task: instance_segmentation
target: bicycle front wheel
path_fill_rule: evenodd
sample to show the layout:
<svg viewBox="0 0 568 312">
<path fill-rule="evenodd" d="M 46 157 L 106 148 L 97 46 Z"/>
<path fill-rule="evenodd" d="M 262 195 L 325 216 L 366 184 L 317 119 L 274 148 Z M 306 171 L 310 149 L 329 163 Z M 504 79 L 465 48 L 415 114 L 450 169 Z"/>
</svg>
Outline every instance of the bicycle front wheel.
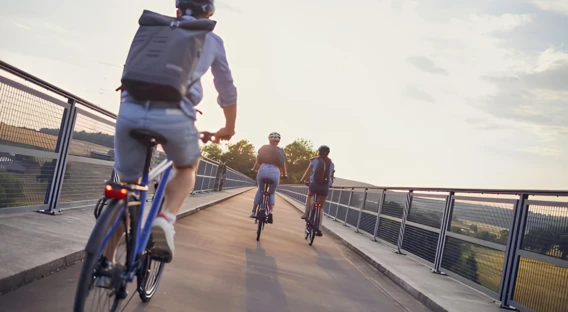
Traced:
<svg viewBox="0 0 568 312">
<path fill-rule="evenodd" d="M 122 295 L 117 296 L 118 291 L 115 289 L 123 290 L 122 287 L 116 287 L 122 282 L 116 278 L 125 270 L 127 244 L 126 239 L 127 235 L 123 235 L 121 239 L 113 253 L 113 259 L 108 259 L 101 254 L 107 246 L 102 246 L 105 237 L 111 230 L 117 218 L 123 218 L 125 217 L 116 215 L 124 203 L 123 201 L 112 200 L 103 211 L 98 218 L 85 249 L 86 253 L 76 290 L 73 312 L 94 311 L 118 311 L 124 298 Z M 121 263 L 112 263 L 119 259 Z"/>
</svg>

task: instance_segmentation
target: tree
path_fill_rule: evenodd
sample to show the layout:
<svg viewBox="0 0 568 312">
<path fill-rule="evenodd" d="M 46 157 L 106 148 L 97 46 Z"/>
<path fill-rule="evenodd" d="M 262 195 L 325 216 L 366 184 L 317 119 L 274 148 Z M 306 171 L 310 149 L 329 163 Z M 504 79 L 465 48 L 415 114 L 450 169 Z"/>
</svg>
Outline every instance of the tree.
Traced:
<svg viewBox="0 0 568 312">
<path fill-rule="evenodd" d="M 211 160 L 220 162 L 223 154 L 223 152 L 220 146 L 216 144 L 207 144 L 209 145 L 204 145 L 201 149 L 203 156 Z"/>
<path fill-rule="evenodd" d="M 286 182 L 288 184 L 296 184 L 301 183 L 300 179 L 309 165 L 309 159 L 315 155 L 315 150 L 311 141 L 304 139 L 299 138 L 293 142 L 287 145 L 284 149 L 287 159 L 286 165 L 289 178 Z"/>
<path fill-rule="evenodd" d="M 554 233 L 547 229 L 543 228 L 534 228 L 529 230 L 529 232 L 525 235 L 524 240 L 524 248 L 533 252 L 541 254 L 546 254 L 553 247 L 554 243 Z"/>
<path fill-rule="evenodd" d="M 499 243 L 506 245 L 507 245 L 508 241 L 509 233 L 509 229 L 504 229 L 500 231 L 500 235 L 498 240 L 498 244 Z"/>
<path fill-rule="evenodd" d="M 226 163 L 227 166 L 250 177 L 254 179 L 256 174 L 250 172 L 250 169 L 253 168 L 256 158 L 255 147 L 248 140 L 244 139 L 233 144 L 229 144 L 227 152 L 223 153 L 220 158 L 222 162 Z"/>
<path fill-rule="evenodd" d="M 465 272 L 469 272 L 469 279 L 470 279 L 474 282 L 480 284 L 479 276 L 478 271 L 478 264 L 476 260 L 476 253 L 472 251 L 469 255 L 465 261 Z"/>
<path fill-rule="evenodd" d="M 0 208 L 11 207 L 15 205 L 20 198 L 25 198 L 24 189 L 24 184 L 22 180 L 14 176 L 9 173 L 4 172 L 0 172 Z"/>
</svg>

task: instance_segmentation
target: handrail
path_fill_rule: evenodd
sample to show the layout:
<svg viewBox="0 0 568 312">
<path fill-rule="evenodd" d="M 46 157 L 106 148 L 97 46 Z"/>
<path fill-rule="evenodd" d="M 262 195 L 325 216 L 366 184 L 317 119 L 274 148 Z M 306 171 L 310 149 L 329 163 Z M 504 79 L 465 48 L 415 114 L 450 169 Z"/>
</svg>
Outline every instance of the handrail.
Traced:
<svg viewBox="0 0 568 312">
<path fill-rule="evenodd" d="M 24 71 L 12 65 L 0 60 L 0 69 L 4 70 L 14 75 L 38 85 L 48 90 L 64 97 L 72 99 L 88 108 L 100 113 L 106 116 L 116 119 L 117 115 L 94 104 L 58 87 Z"/>
<path fill-rule="evenodd" d="M 393 190 L 406 191 L 410 190 L 414 191 L 435 192 L 441 192 L 446 193 L 450 192 L 459 193 L 484 194 L 503 195 L 516 195 L 525 194 L 541 196 L 568 196 L 568 190 L 548 190 L 506 189 L 497 189 L 453 188 L 439 188 L 417 187 L 403 187 L 381 186 L 334 186 L 329 189 L 336 189 L 340 190 L 345 189 L 357 189 L 380 190 Z M 303 184 L 282 184 L 282 186 L 306 186 Z"/>
</svg>

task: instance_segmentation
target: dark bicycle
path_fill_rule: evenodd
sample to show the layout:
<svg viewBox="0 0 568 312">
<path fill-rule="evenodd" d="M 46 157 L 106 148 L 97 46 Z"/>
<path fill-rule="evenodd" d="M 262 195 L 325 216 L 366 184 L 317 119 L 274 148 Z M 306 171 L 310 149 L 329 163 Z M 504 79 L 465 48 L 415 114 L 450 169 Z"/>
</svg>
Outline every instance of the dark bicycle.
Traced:
<svg viewBox="0 0 568 312">
<path fill-rule="evenodd" d="M 269 186 L 275 183 L 272 179 L 263 179 L 263 190 L 260 204 L 258 209 L 256 213 L 255 222 L 257 225 L 257 236 L 256 240 L 259 241 L 261 233 L 266 223 L 272 223 L 272 212 L 270 208 L 270 197 Z M 288 177 L 283 175 L 282 179 L 286 179 Z"/>
<path fill-rule="evenodd" d="M 104 197 L 99 200 L 95 209 L 95 215 L 97 221 L 85 248 L 86 253 L 76 291 L 73 311 L 82 312 L 86 310 L 103 311 L 116 311 L 121 309 L 123 301 L 128 297 L 127 287 L 136 277 L 137 281 L 137 292 L 143 302 L 148 302 L 156 292 L 159 284 L 165 263 L 171 255 L 157 253 L 153 248 L 154 243 L 151 237 L 151 226 L 162 207 L 164 198 L 165 186 L 172 168 L 173 161 L 166 159 L 149 172 L 153 152 L 158 144 L 166 144 L 166 139 L 159 134 L 144 130 L 132 130 L 130 136 L 147 146 L 146 159 L 141 184 L 128 184 L 110 181 L 106 183 L 104 190 Z M 147 196 L 149 181 L 153 181 L 163 173 L 160 179 L 163 183 L 158 183 L 152 202 L 150 210 L 143 225 L 144 208 Z M 125 231 L 112 254 L 112 259 L 108 259 L 103 252 L 121 223 L 124 227 Z M 206 143 L 214 138 L 212 133 L 201 132 L 201 142 Z M 125 246 L 125 255 L 117 256 L 121 242 Z M 87 300 L 92 291 L 93 297 Z M 95 297 L 100 290 L 100 297 Z"/>
<path fill-rule="evenodd" d="M 314 241 L 315 237 L 320 230 L 319 227 L 320 221 L 322 217 L 322 204 L 317 202 L 318 197 L 318 193 L 313 193 L 313 203 L 308 216 L 306 220 L 305 239 L 309 240 L 309 244 L 311 247 Z M 309 187 L 309 183 L 305 184 Z"/>
</svg>

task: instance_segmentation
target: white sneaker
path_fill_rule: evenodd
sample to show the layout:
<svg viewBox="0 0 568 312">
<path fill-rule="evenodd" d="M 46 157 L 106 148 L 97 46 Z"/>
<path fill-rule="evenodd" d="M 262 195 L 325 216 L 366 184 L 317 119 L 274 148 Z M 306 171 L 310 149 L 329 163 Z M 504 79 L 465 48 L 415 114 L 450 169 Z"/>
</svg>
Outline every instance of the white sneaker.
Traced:
<svg viewBox="0 0 568 312">
<path fill-rule="evenodd" d="M 166 219 L 161 213 L 154 221 L 151 228 L 151 231 L 154 242 L 154 247 L 152 251 L 157 253 L 164 257 L 164 261 L 167 263 L 171 262 L 173 257 L 175 248 L 174 243 L 174 238 L 175 232 L 173 224 Z"/>
</svg>

